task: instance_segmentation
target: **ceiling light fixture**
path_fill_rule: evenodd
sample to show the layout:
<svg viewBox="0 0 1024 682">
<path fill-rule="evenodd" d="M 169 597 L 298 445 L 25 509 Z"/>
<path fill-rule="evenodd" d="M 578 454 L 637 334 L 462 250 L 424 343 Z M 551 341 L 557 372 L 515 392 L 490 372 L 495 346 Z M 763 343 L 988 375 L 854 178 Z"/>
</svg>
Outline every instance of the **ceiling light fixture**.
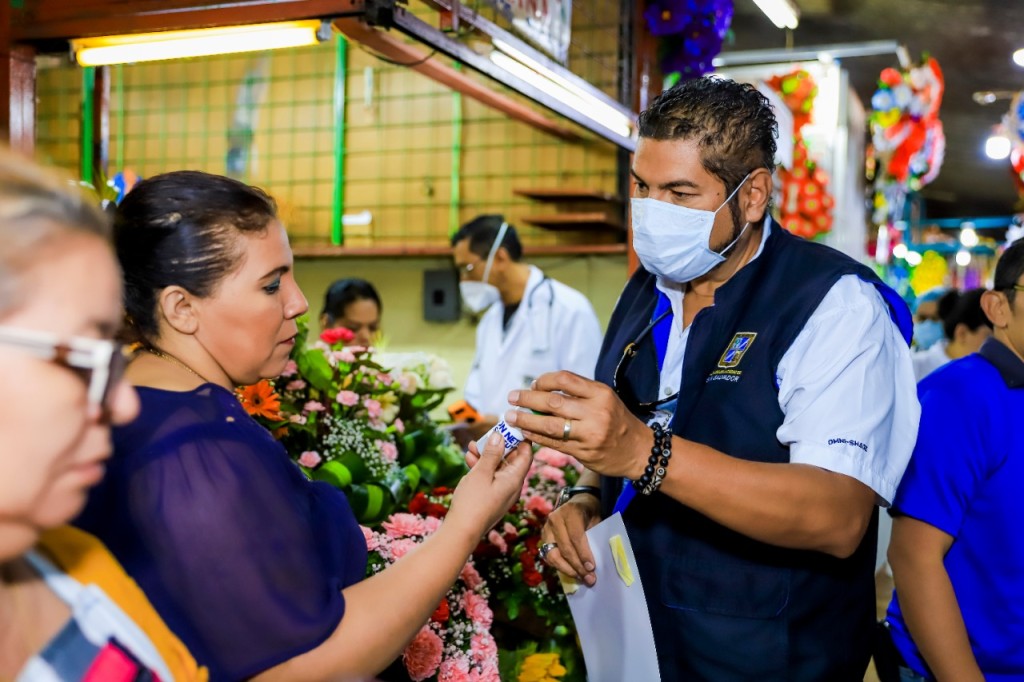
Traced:
<svg viewBox="0 0 1024 682">
<path fill-rule="evenodd" d="M 1003 135 L 999 134 L 994 134 L 987 138 L 985 145 L 985 153 L 990 159 L 997 160 L 1003 160 L 1009 157 L 1012 147 L 1011 141 Z"/>
<path fill-rule="evenodd" d="M 1024 67 L 1024 48 L 1015 51 L 1012 57 L 1014 62 L 1019 66 Z"/>
<path fill-rule="evenodd" d="M 317 20 L 308 20 L 190 30 L 106 36 L 76 39 L 71 41 L 72 50 L 79 65 L 90 66 L 155 61 L 305 46 L 328 40 L 331 35 L 330 23 Z"/>
<path fill-rule="evenodd" d="M 768 18 L 779 28 L 796 29 L 799 22 L 799 8 L 790 0 L 754 0 L 755 3 Z"/>
<path fill-rule="evenodd" d="M 962 223 L 962 225 L 959 237 L 961 244 L 965 247 L 970 248 L 979 245 L 979 236 L 974 228 L 974 224 L 969 222 Z"/>
<path fill-rule="evenodd" d="M 520 79 L 529 83 L 548 95 L 561 101 L 613 132 L 623 137 L 631 137 L 633 130 L 633 119 L 568 81 L 503 41 L 495 40 L 494 44 L 498 49 L 492 50 L 489 57 L 494 64 Z"/>
<path fill-rule="evenodd" d="M 965 250 L 961 250 L 956 253 L 955 260 L 957 264 L 962 267 L 968 266 L 971 262 L 972 258 L 970 252 Z"/>
</svg>

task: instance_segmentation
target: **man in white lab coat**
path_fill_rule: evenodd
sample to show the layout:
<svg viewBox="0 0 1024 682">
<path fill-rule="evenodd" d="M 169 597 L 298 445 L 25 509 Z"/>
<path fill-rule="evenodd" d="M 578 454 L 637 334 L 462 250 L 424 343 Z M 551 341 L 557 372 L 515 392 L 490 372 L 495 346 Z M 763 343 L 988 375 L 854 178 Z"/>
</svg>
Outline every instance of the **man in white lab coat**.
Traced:
<svg viewBox="0 0 1024 682">
<path fill-rule="evenodd" d="M 592 378 L 601 343 L 602 331 L 591 304 L 583 294 L 547 276 L 537 267 L 521 262 L 522 246 L 514 228 L 499 215 L 482 215 L 466 224 L 452 237 L 453 259 L 459 273 L 462 301 L 475 314 L 484 313 L 477 327 L 476 352 L 464 392 L 465 400 L 484 418 L 472 428 L 474 433 L 484 433 L 508 407 L 507 396 L 510 390 L 527 387 L 539 375 L 559 369 L 568 370 L 588 378 Z"/>
</svg>

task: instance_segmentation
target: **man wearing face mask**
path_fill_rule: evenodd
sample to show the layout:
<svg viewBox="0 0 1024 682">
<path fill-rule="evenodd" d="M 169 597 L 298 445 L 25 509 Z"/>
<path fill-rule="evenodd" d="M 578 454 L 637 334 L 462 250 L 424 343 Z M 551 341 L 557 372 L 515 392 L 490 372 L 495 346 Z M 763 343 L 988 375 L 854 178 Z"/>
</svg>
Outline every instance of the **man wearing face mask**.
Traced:
<svg viewBox="0 0 1024 682">
<path fill-rule="evenodd" d="M 913 346 L 919 352 L 926 351 L 943 340 L 943 323 L 939 311 L 939 301 L 950 291 L 944 287 L 935 287 L 923 293 L 914 303 L 914 317 Z"/>
<path fill-rule="evenodd" d="M 581 293 L 548 277 L 536 267 L 521 262 L 522 248 L 515 229 L 499 215 L 482 215 L 466 224 L 452 237 L 453 259 L 460 276 L 460 293 L 464 305 L 475 314 L 483 313 L 477 328 L 475 357 L 464 391 L 465 400 L 484 417 L 471 430 L 471 435 L 480 435 L 496 423 L 499 415 L 508 408 L 507 397 L 510 390 L 528 387 L 535 378 L 547 372 L 564 369 L 588 378 L 592 377 L 600 345 L 601 329 L 591 304 Z"/>
<path fill-rule="evenodd" d="M 541 552 L 548 563 L 588 584 L 615 579 L 614 573 L 597 574 L 584 531 L 615 510 L 622 513 L 641 576 L 655 638 L 662 679 L 778 682 L 861 681 L 869 660 L 874 629 L 877 505 L 889 505 L 913 449 L 920 412 L 908 347 L 912 323 L 907 305 L 868 268 L 831 248 L 791 236 L 768 217 L 778 125 L 768 102 L 754 87 L 715 77 L 687 81 L 661 94 L 641 116 L 632 172 L 637 185 L 632 203 L 633 244 L 642 265 L 625 287 L 608 326 L 594 382 L 563 371 L 539 377 L 532 390 L 515 391 L 509 403 L 547 414 L 513 411 L 504 416 L 530 440 L 574 456 L 588 467 L 576 489 L 565 491 L 543 530 Z"/>
</svg>

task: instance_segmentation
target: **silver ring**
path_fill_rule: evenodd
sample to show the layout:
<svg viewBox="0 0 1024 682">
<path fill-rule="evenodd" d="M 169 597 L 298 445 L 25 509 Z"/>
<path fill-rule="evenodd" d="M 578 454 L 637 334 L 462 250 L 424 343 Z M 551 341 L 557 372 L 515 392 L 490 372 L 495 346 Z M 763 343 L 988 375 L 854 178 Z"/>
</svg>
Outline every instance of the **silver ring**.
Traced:
<svg viewBox="0 0 1024 682">
<path fill-rule="evenodd" d="M 552 543 L 544 543 L 540 545 L 539 550 L 539 556 L 541 560 L 546 561 L 547 554 L 553 550 L 557 548 L 557 543 L 550 542 Z"/>
<path fill-rule="evenodd" d="M 572 427 L 572 422 L 570 419 L 566 419 L 564 424 L 562 436 L 562 441 L 566 441 L 569 440 L 570 435 Z"/>
</svg>

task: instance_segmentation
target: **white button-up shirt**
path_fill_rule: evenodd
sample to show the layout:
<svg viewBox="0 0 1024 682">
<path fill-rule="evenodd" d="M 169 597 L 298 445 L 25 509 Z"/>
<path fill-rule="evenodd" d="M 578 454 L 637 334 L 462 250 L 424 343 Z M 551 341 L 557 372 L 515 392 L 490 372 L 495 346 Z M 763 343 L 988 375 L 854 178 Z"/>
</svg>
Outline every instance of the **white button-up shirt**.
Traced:
<svg viewBox="0 0 1024 682">
<path fill-rule="evenodd" d="M 910 350 L 890 316 L 888 306 L 874 286 L 854 275 L 845 275 L 834 284 L 781 359 L 777 368 L 778 400 L 785 419 L 777 431 L 777 440 L 790 448 L 790 462 L 809 464 L 857 479 L 874 490 L 881 506 L 889 506 L 914 448 L 920 414 Z M 660 379 L 659 393 L 663 398 L 678 392 L 690 327 L 682 328 L 685 285 L 658 278 L 657 288 L 669 298 L 674 318 Z M 761 244 L 754 258 L 760 256 L 772 228 L 770 219 L 766 221 Z"/>
</svg>

